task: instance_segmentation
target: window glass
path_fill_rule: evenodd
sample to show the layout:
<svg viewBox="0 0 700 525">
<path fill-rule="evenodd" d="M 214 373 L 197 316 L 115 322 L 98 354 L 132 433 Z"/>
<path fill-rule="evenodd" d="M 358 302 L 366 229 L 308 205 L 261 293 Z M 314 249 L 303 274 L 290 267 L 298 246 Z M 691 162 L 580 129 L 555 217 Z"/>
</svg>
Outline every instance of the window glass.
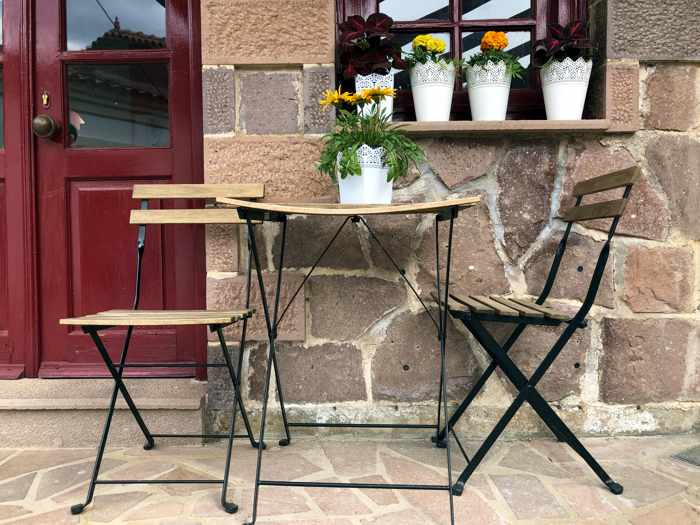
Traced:
<svg viewBox="0 0 700 525">
<path fill-rule="evenodd" d="M 169 145 L 169 94 L 168 65 L 160 63 L 131 63 L 127 64 L 68 64 L 67 71 L 69 94 L 69 124 L 68 129 L 69 141 L 73 147 L 163 147 Z"/>
<path fill-rule="evenodd" d="M 499 19 L 522 18 L 527 18 L 532 17 L 531 0 L 461 0 L 461 11 L 463 20 L 480 20 Z"/>
<path fill-rule="evenodd" d="M 402 33 L 394 33 L 394 42 L 400 46 L 404 55 L 408 53 L 412 52 L 412 42 L 415 37 L 421 34 L 430 34 L 434 37 L 439 38 L 444 41 L 446 45 L 446 49 L 443 56 L 449 59 L 451 56 L 451 42 L 449 33 L 436 33 L 414 32 Z M 410 79 L 408 71 L 401 71 L 395 70 L 392 72 L 396 73 L 395 80 L 395 87 L 398 89 L 410 89 Z"/>
<path fill-rule="evenodd" d="M 511 85 L 514 88 L 521 88 L 529 86 L 529 76 L 531 64 L 531 33 L 528 31 L 510 31 L 506 33 L 510 45 L 505 49 L 517 57 L 520 63 L 526 70 L 523 74 L 521 79 L 513 79 Z M 463 50 L 462 57 L 464 60 L 468 60 L 471 56 L 480 52 L 480 46 L 481 40 L 485 32 L 462 32 L 462 39 Z"/>
<path fill-rule="evenodd" d="M 166 25 L 165 0 L 66 0 L 66 21 L 67 49 L 71 51 L 88 50 L 135 49 L 157 49 L 166 47 Z"/>
<path fill-rule="evenodd" d="M 400 21 L 411 21 L 427 19 L 436 20 L 447 20 L 450 18 L 449 5 L 449 0 L 423 0 L 417 1 L 395 0 L 379 0 L 379 11 L 386 14 L 395 20 Z"/>
</svg>

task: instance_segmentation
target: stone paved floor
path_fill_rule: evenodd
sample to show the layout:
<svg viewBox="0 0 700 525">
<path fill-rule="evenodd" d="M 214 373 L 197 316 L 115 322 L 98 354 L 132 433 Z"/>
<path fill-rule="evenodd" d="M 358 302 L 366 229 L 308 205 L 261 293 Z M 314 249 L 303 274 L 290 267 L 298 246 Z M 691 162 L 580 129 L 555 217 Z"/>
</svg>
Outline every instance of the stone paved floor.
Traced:
<svg viewBox="0 0 700 525">
<path fill-rule="evenodd" d="M 700 524 L 700 468 L 669 458 L 673 454 L 700 442 L 700 434 L 641 438 L 584 439 L 586 445 L 625 488 L 624 495 L 616 497 L 603 488 L 583 463 L 564 446 L 549 440 L 502 442 L 494 448 L 461 497 L 455 499 L 457 524 L 607 524 L 664 525 Z M 240 523 L 250 514 L 255 452 L 238 442 L 230 496 L 241 506 L 238 514 L 229 517 L 218 506 L 218 491 L 203 485 L 164 485 L 98 486 L 94 504 L 80 517 L 70 516 L 68 507 L 82 500 L 95 451 L 85 449 L 23 450 L 0 450 L 0 524 L 128 523 L 173 525 Z M 313 481 L 335 480 L 369 482 L 379 481 L 445 483 L 444 453 L 421 441 L 362 441 L 336 437 L 322 443 L 315 439 L 299 439 L 289 449 L 271 448 L 265 455 L 264 476 Z M 313 525 L 419 525 L 449 523 L 447 495 L 443 492 L 313 489 L 262 487 L 260 524 Z M 159 447 L 149 452 L 136 448 L 109 451 L 104 464 L 104 476 L 113 479 L 140 477 L 154 479 L 212 478 L 222 475 L 223 451 L 221 444 L 204 447 Z"/>
</svg>

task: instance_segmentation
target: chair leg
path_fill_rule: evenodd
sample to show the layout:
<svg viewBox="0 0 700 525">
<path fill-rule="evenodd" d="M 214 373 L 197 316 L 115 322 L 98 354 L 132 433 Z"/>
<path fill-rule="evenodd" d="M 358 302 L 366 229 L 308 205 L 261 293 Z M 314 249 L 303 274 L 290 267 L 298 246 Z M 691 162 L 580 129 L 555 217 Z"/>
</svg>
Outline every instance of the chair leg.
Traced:
<svg viewBox="0 0 700 525">
<path fill-rule="evenodd" d="M 122 380 L 122 376 L 130 344 L 133 327 L 128 327 L 125 341 L 120 358 L 120 367 L 117 371 L 95 328 L 84 328 L 92 339 L 115 382 L 105 423 L 99 444 L 86 499 L 83 503 L 71 506 L 71 514 L 76 515 L 82 513 L 91 502 L 93 498 L 96 484 L 99 474 L 116 405 L 118 393 L 121 392 L 138 425 L 147 439 L 143 449 L 150 450 L 154 445 L 154 439 L 142 418 Z"/>
</svg>

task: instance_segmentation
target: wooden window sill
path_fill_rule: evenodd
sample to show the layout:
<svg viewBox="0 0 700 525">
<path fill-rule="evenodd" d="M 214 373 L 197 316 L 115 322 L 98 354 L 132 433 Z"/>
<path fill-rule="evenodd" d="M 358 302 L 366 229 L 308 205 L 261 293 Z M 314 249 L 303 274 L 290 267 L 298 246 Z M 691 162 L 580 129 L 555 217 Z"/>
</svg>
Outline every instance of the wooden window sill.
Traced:
<svg viewBox="0 0 700 525">
<path fill-rule="evenodd" d="M 603 119 L 589 119 L 587 120 L 565 121 L 531 120 L 479 121 L 420 122 L 397 122 L 408 135 L 415 136 L 450 136 L 496 134 L 552 134 L 590 132 L 606 132 L 610 127 L 610 121 Z"/>
</svg>

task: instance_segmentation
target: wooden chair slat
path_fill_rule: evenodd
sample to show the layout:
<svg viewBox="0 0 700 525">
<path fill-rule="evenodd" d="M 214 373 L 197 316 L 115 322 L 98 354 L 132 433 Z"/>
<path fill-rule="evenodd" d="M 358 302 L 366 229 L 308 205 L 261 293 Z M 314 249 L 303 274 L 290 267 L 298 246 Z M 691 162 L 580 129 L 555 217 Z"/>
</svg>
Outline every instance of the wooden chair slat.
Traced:
<svg viewBox="0 0 700 525">
<path fill-rule="evenodd" d="M 628 168 L 600 176 L 579 182 L 574 186 L 573 195 L 577 197 L 591 194 L 610 190 L 634 184 L 640 177 L 641 173 L 640 169 L 636 165 Z"/>
<path fill-rule="evenodd" d="M 599 219 L 616 217 L 621 216 L 624 212 L 628 199 L 619 199 L 592 204 L 572 207 L 561 215 L 561 219 L 567 222 L 572 222 Z"/>
<path fill-rule="evenodd" d="M 542 305 L 537 304 L 533 301 L 530 301 L 526 299 L 518 298 L 511 298 L 511 301 L 522 305 L 531 309 L 536 310 L 543 313 L 547 317 L 557 320 L 561 320 L 565 321 L 571 319 L 571 316 L 563 312 L 558 311 L 552 308 Z"/>
<path fill-rule="evenodd" d="M 474 295 L 469 297 L 474 301 L 481 303 L 493 309 L 499 315 L 520 317 L 520 313 L 519 311 L 502 304 L 486 296 L 478 295 Z"/>
<path fill-rule="evenodd" d="M 493 295 L 489 298 L 495 301 L 519 312 L 521 316 L 526 317 L 534 317 L 543 318 L 545 317 L 544 313 L 524 305 L 520 304 L 505 297 Z"/>
<path fill-rule="evenodd" d="M 245 221 L 239 218 L 238 213 L 233 209 L 205 208 L 207 209 L 177 209 L 131 210 L 130 223 L 139 225 L 160 224 L 245 224 Z"/>
<path fill-rule="evenodd" d="M 472 311 L 476 313 L 485 314 L 494 314 L 496 310 L 484 304 L 474 300 L 470 297 L 458 297 L 454 295 L 450 294 L 450 297 L 456 301 L 456 302 L 468 307 Z"/>
<path fill-rule="evenodd" d="M 248 310 L 226 311 L 207 311 L 129 310 L 114 310 L 73 318 L 60 319 L 60 325 L 89 326 L 172 326 L 195 325 L 228 324 L 250 317 L 252 311 Z"/>
<path fill-rule="evenodd" d="M 221 197 L 226 197 L 242 199 L 259 199 L 264 197 L 264 185 L 257 183 L 252 183 L 248 184 L 138 184 L 133 186 L 133 198 L 138 199 L 172 199 L 176 198 L 197 199 L 215 199 Z"/>
</svg>

